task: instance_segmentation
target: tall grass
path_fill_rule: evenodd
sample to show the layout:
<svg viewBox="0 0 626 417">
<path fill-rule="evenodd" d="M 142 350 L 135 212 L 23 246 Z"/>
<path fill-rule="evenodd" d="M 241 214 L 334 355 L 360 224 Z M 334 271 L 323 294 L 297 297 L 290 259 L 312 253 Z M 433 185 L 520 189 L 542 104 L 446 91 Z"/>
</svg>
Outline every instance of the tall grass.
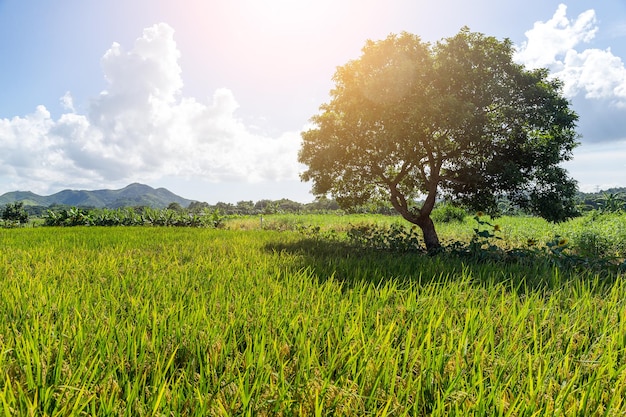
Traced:
<svg viewBox="0 0 626 417">
<path fill-rule="evenodd" d="M 191 415 L 616 415 L 626 413 L 626 327 L 625 282 L 623 277 L 567 272 L 543 263 L 532 266 L 475 264 L 451 257 L 401 254 L 355 248 L 336 240 L 313 239 L 294 231 L 83 227 L 2 230 L 0 234 L 0 409 L 2 415 Z"/>
</svg>

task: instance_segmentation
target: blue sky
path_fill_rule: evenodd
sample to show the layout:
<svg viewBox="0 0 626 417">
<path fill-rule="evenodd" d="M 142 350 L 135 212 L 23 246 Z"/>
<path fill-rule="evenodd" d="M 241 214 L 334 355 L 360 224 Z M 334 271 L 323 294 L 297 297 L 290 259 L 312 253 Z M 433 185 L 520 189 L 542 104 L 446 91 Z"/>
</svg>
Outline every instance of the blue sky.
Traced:
<svg viewBox="0 0 626 417">
<path fill-rule="evenodd" d="M 565 82 L 565 92 L 580 116 L 581 146 L 576 150 L 574 160 L 565 165 L 584 191 L 626 185 L 626 8 L 624 0 L 570 1 L 531 0 L 527 2 L 387 0 L 229 0 L 109 0 L 103 3 L 90 0 L 0 0 L 0 194 L 17 189 L 49 194 L 65 189 L 120 188 L 134 181 L 167 188 L 183 197 L 208 202 L 288 198 L 304 202 L 311 201 L 310 184 L 300 182 L 297 174 L 304 169 L 297 162 L 300 134 L 320 105 L 327 100 L 335 68 L 358 56 L 365 41 L 406 30 L 432 42 L 457 33 L 462 26 L 500 38 L 510 38 L 518 48 L 517 60 L 530 67 L 546 67 Z"/>
</svg>

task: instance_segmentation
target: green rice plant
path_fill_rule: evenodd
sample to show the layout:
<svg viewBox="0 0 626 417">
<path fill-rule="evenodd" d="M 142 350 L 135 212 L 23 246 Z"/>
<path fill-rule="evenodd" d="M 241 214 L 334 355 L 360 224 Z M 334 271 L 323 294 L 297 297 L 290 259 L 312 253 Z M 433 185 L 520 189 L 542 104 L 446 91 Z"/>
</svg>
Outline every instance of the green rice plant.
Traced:
<svg viewBox="0 0 626 417">
<path fill-rule="evenodd" d="M 575 235 L 575 243 L 578 251 L 582 256 L 598 258 L 609 256 L 610 246 L 609 238 L 593 230 L 583 230 Z"/>
<path fill-rule="evenodd" d="M 325 239 L 295 231 L 141 227 L 12 228 L 0 231 L 0 406 L 0 415 L 185 415 L 189 416 L 272 415 L 619 415 L 626 412 L 626 306 L 623 296 L 626 286 L 623 275 L 563 269 L 548 263 L 517 264 L 478 262 L 444 254 L 430 256 L 413 252 L 384 251 L 356 246 L 341 238 Z M 337 226 L 327 217 L 315 220 L 314 227 L 335 228 L 343 233 L 351 222 L 368 218 L 337 219 Z M 458 230 L 472 229 L 472 223 L 461 223 Z"/>
<path fill-rule="evenodd" d="M 572 244 L 576 251 L 584 256 L 594 257 L 603 257 L 619 259 L 623 260 L 626 256 L 626 213 L 603 214 L 596 212 L 591 212 L 586 215 L 571 222 L 569 233 L 572 239 Z"/>
</svg>

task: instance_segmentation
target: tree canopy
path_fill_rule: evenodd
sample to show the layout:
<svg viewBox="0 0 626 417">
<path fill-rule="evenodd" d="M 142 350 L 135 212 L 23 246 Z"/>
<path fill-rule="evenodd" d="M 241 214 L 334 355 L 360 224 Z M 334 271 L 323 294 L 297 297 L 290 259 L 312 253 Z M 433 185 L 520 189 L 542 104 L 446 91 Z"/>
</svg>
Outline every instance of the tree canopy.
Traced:
<svg viewBox="0 0 626 417">
<path fill-rule="evenodd" d="M 21 224 L 24 224 L 28 222 L 29 214 L 25 211 L 23 202 L 14 202 L 6 205 L 2 211 L 2 219 L 8 222 L 13 222 Z"/>
<path fill-rule="evenodd" d="M 366 41 L 361 57 L 338 68 L 333 78 L 335 84 L 328 103 L 321 105 L 319 113 L 311 118 L 314 128 L 303 132 L 299 160 L 309 168 L 300 175 L 303 181 L 313 181 L 313 193 L 317 195 L 331 194 L 344 208 L 359 204 L 371 199 L 387 198 L 405 219 L 421 228 L 428 249 L 440 247 L 430 214 L 438 197 L 453 198 L 471 208 L 488 212 L 495 209 L 498 198 L 505 197 L 522 207 L 553 221 L 561 220 L 573 215 L 576 184 L 559 164 L 571 158 L 573 149 L 577 145 L 576 122 L 578 118 L 563 95 L 561 82 L 550 77 L 546 69 L 528 70 L 513 61 L 514 47 L 508 39 L 500 40 L 464 28 L 456 35 L 433 44 L 423 42 L 418 36 L 404 32 L 379 41 Z"/>
</svg>

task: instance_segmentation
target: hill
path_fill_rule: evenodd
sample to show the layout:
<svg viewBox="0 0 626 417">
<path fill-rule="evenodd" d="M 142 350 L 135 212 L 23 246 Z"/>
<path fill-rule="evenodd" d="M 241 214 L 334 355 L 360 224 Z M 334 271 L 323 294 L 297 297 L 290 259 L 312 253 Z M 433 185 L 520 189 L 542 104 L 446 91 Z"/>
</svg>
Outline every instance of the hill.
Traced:
<svg viewBox="0 0 626 417">
<path fill-rule="evenodd" d="M 41 196 L 31 192 L 16 191 L 6 193 L 0 196 L 0 205 L 21 201 L 27 206 L 41 206 L 48 207 L 54 205 L 60 205 L 105 208 L 116 208 L 128 206 L 147 206 L 155 208 L 164 208 L 174 202 L 186 207 L 193 201 L 179 196 L 164 188 L 155 189 L 147 185 L 134 183 L 118 190 L 110 190 L 106 189 L 89 191 L 85 190 L 64 190 L 48 196 Z"/>
</svg>

